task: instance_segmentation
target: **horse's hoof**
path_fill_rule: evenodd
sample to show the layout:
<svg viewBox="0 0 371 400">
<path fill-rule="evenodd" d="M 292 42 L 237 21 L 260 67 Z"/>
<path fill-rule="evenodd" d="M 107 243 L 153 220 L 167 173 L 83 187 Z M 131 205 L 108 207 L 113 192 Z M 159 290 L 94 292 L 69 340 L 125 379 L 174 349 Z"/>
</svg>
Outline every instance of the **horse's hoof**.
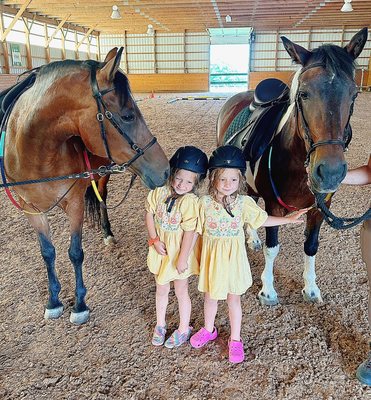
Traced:
<svg viewBox="0 0 371 400">
<path fill-rule="evenodd" d="M 46 308 L 44 314 L 44 318 L 47 319 L 56 319 L 60 317 L 63 314 L 64 308 L 65 307 L 62 306 L 58 307 L 51 309 Z"/>
<path fill-rule="evenodd" d="M 319 294 L 316 294 L 313 290 L 309 295 L 303 288 L 302 293 L 304 301 L 311 303 L 320 304 L 324 303 L 323 302 L 320 292 Z"/>
<path fill-rule="evenodd" d="M 117 242 L 115 238 L 113 237 L 115 236 L 109 236 L 105 238 L 104 239 L 104 240 L 105 245 L 109 246 L 108 245 L 116 244 Z"/>
<path fill-rule="evenodd" d="M 248 245 L 249 249 L 253 250 L 254 251 L 261 251 L 262 249 L 262 243 L 259 239 L 259 241 L 248 242 Z"/>
<path fill-rule="evenodd" d="M 84 310 L 86 311 L 79 312 L 77 313 L 72 311 L 70 317 L 70 322 L 76 325 L 80 325 L 83 324 L 88 321 L 89 317 L 89 310 Z"/>
<path fill-rule="evenodd" d="M 276 296 L 272 296 L 266 295 L 263 293 L 259 293 L 258 296 L 259 301 L 262 306 L 274 306 L 278 304 L 279 304 L 278 297 Z"/>
</svg>

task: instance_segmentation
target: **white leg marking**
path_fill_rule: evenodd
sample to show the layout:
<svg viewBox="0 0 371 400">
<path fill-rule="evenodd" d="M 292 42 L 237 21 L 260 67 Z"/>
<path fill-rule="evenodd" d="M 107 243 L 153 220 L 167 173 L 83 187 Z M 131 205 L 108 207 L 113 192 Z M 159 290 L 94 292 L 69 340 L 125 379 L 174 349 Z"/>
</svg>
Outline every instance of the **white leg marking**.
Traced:
<svg viewBox="0 0 371 400">
<path fill-rule="evenodd" d="M 304 270 L 303 274 L 304 282 L 304 287 L 302 291 L 303 296 L 305 301 L 316 303 L 323 303 L 320 290 L 316 283 L 315 262 L 315 256 L 309 256 L 305 254 L 304 257 Z"/>
<path fill-rule="evenodd" d="M 263 251 L 265 258 L 265 267 L 261 276 L 262 284 L 262 288 L 258 295 L 261 305 L 274 305 L 278 304 L 277 294 L 274 288 L 274 274 L 273 276 L 274 261 L 277 256 L 279 252 L 279 245 L 272 248 L 268 248 L 264 245 Z"/>
<path fill-rule="evenodd" d="M 246 231 L 248 238 L 247 240 L 248 246 L 251 250 L 257 251 L 262 249 L 262 243 L 258 235 L 257 231 L 249 228 L 247 228 Z"/>
</svg>

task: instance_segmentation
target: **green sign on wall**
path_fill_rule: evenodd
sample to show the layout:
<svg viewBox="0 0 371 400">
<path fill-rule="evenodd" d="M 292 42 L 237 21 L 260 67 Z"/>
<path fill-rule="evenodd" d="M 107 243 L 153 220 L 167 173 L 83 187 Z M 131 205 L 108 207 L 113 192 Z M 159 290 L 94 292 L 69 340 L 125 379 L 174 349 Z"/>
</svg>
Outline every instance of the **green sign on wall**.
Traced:
<svg viewBox="0 0 371 400">
<path fill-rule="evenodd" d="M 15 66 L 22 66 L 22 61 L 21 57 L 20 46 L 17 44 L 15 44 L 11 43 L 10 45 L 12 61 L 12 65 Z"/>
</svg>

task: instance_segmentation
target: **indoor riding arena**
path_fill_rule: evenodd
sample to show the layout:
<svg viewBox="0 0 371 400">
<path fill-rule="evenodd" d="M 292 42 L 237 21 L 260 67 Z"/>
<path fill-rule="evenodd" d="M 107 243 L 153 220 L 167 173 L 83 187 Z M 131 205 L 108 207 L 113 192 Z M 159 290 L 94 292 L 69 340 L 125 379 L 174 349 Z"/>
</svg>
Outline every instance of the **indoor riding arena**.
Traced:
<svg viewBox="0 0 371 400">
<path fill-rule="evenodd" d="M 137 177 L 125 200 L 131 177 L 130 171 L 110 176 L 107 201 L 109 218 L 116 243 L 105 244 L 100 227 L 85 218 L 81 243 L 84 251 L 83 276 L 87 291 L 86 303 L 90 310 L 89 320 L 81 324 L 70 323 L 70 316 L 75 300 L 75 272 L 69 257 L 70 229 L 66 213 L 57 205 L 47 213 L 56 254 L 55 265 L 61 287 L 59 298 L 65 308 L 60 318 L 44 319 L 44 313 L 49 297 L 48 274 L 41 254 L 38 236 L 23 212 L 13 205 L 12 199 L 18 202 L 17 187 L 11 189 L 12 198 L 1 188 L 0 253 L 1 258 L 0 295 L 0 399 L 50 400 L 133 399 L 359 400 L 371 398 L 371 388 L 360 383 L 356 376 L 357 367 L 367 358 L 370 333 L 368 322 L 368 278 L 360 247 L 361 223 L 348 229 L 336 229 L 324 222 L 320 231 L 316 265 L 317 282 L 323 302 L 311 303 L 303 300 L 304 224 L 282 226 L 280 230 L 280 252 L 275 261 L 274 273 L 279 305 L 262 306 L 258 298 L 265 261 L 263 251 L 247 249 L 253 280 L 253 286 L 242 296 L 242 337 L 246 360 L 238 365 L 228 362 L 228 342 L 230 330 L 227 301 L 220 301 L 215 323 L 219 333 L 218 339 L 197 350 L 188 343 L 173 349 L 152 346 L 151 340 L 156 321 L 156 283 L 147 266 L 148 235 L 145 223 L 145 202 L 149 189 Z M 326 43 L 353 49 L 353 39 L 364 27 L 368 28 L 368 38 L 356 60 L 355 81 L 358 92 L 350 122 L 353 134 L 345 156 L 349 169 L 367 164 L 371 150 L 371 57 L 371 2 L 359 0 L 232 1 L 206 0 L 195 2 L 179 1 L 75 1 L 3 0 L 0 6 L 0 91 L 16 84 L 18 75 L 46 64 L 70 59 L 104 61 L 113 47 L 124 47 L 120 67 L 129 80 L 133 96 L 150 130 L 169 159 L 180 146 L 195 145 L 209 155 L 217 147 L 216 130 L 218 115 L 227 100 L 236 93 L 254 89 L 266 78 L 277 78 L 289 85 L 300 65 L 295 64 L 283 45 L 282 36 L 304 49 L 313 50 Z M 331 212 L 338 217 L 359 217 L 370 208 L 371 185 L 358 186 L 340 185 L 332 199 Z M 204 325 L 203 294 L 198 291 L 197 275 L 189 278 L 189 292 L 192 303 L 191 325 L 194 333 Z M 172 286 L 167 311 L 167 334 L 178 328 L 179 318 L 177 300 Z M 102 140 L 95 99 L 91 97 L 92 117 L 89 121 L 89 135 Z M 44 185 L 39 197 L 47 197 L 54 184 L 43 181 L 32 186 Z M 7 157 L 7 144 L 0 154 L 2 169 Z M 35 155 L 27 150 L 22 156 L 32 160 Z M 207 192 L 207 180 L 200 188 L 200 195 Z M 265 228 L 258 228 L 259 237 L 264 241 Z M 38 179 L 37 171 L 26 179 Z M 99 154 L 106 166 L 110 160 Z M 14 182 L 5 167 L 8 182 Z M 3 136 L 8 127 L 2 123 Z"/>
</svg>

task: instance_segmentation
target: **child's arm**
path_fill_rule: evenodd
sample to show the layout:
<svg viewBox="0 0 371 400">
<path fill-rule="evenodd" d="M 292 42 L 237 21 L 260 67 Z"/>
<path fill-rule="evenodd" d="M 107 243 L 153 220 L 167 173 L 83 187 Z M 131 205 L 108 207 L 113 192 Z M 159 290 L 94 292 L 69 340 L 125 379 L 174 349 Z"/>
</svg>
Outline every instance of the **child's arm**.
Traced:
<svg viewBox="0 0 371 400">
<path fill-rule="evenodd" d="M 343 184 L 356 185 L 361 185 L 370 184 L 371 182 L 371 154 L 368 161 L 368 164 L 348 171 L 343 181 L 342 182 Z"/>
<path fill-rule="evenodd" d="M 154 220 L 154 216 L 151 212 L 146 212 L 145 216 L 145 220 L 149 237 L 150 239 L 154 239 L 158 238 L 155 226 Z M 153 241 L 153 245 L 158 254 L 162 255 L 166 255 L 167 253 L 165 244 L 158 239 L 159 240 Z"/>
<path fill-rule="evenodd" d="M 179 274 L 180 274 L 187 270 L 188 268 L 188 258 L 191 251 L 195 243 L 196 242 L 195 237 L 197 238 L 194 231 L 184 231 L 180 250 L 176 267 Z"/>
<path fill-rule="evenodd" d="M 294 212 L 295 213 L 291 213 L 284 217 L 282 217 L 268 216 L 268 217 L 262 226 L 267 227 L 283 225 L 292 223 L 296 224 L 305 222 L 300 217 L 304 214 L 308 212 L 309 208 L 305 208 Z"/>
</svg>

